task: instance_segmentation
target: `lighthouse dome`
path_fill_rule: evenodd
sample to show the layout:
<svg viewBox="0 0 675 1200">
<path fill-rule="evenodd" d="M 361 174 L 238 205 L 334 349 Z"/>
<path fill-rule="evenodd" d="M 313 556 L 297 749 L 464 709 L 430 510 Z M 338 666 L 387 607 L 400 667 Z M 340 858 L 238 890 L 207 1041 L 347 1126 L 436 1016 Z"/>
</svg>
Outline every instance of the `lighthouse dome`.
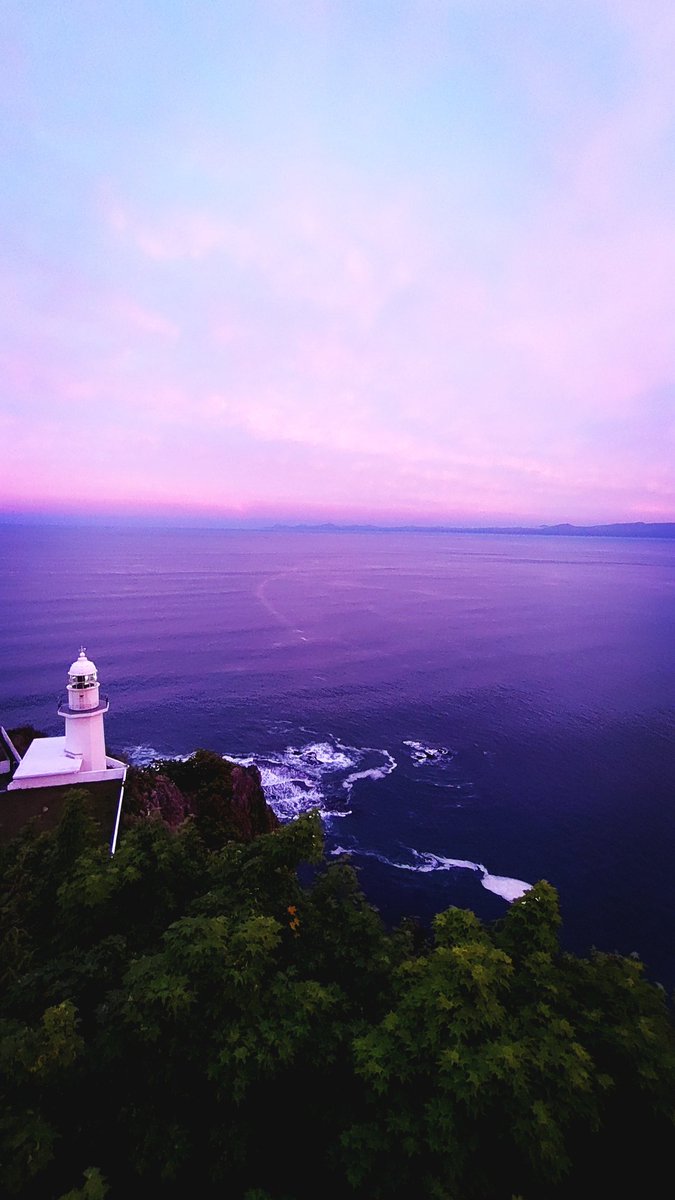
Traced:
<svg viewBox="0 0 675 1200">
<path fill-rule="evenodd" d="M 78 659 L 73 663 L 69 669 L 68 674 L 71 681 L 79 681 L 85 679 L 96 679 L 97 673 L 97 669 L 94 663 L 86 657 L 86 649 L 82 646 Z"/>
</svg>

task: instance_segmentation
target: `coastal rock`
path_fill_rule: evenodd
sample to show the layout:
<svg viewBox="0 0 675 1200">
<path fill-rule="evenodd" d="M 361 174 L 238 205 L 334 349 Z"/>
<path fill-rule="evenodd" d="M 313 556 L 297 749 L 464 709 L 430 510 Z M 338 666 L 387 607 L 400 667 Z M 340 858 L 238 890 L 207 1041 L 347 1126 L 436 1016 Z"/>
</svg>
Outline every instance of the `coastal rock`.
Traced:
<svg viewBox="0 0 675 1200">
<path fill-rule="evenodd" d="M 132 802 L 129 806 L 138 817 L 159 817 L 171 828 L 176 828 L 191 814 L 186 798 L 173 781 L 163 774 L 147 771 L 134 771 L 132 780 L 128 782 L 128 795 Z"/>
<path fill-rule="evenodd" d="M 260 770 L 254 765 L 246 766 L 234 765 L 231 773 L 232 787 L 232 809 L 245 840 L 250 840 L 262 832 L 271 832 L 279 826 L 278 819 L 266 801 L 261 781 Z"/>
<path fill-rule="evenodd" d="M 278 819 L 266 802 L 258 767 L 233 764 L 212 751 L 199 750 L 186 761 L 163 760 L 145 769 L 129 769 L 125 807 L 125 820 L 131 823 L 150 817 L 160 818 L 171 828 L 177 828 L 186 818 L 191 818 L 209 846 L 215 847 L 227 840 L 249 841 L 261 834 L 270 832 L 278 827 Z"/>
</svg>

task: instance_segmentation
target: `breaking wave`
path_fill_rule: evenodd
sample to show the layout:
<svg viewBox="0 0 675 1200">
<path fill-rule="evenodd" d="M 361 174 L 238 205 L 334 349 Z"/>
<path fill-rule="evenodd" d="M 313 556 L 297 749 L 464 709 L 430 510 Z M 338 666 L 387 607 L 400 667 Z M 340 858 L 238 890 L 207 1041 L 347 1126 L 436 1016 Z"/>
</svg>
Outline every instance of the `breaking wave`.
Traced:
<svg viewBox="0 0 675 1200">
<path fill-rule="evenodd" d="M 281 821 L 290 820 L 315 807 L 326 822 L 349 815 L 351 811 L 347 806 L 354 784 L 363 779 L 379 780 L 391 773 L 397 766 L 396 760 L 388 751 L 369 747 L 353 747 L 333 738 L 299 746 L 289 745 L 284 751 L 244 756 L 225 755 L 232 761 L 245 765 L 255 764 L 260 770 L 263 788 L 268 802 Z"/>
<path fill-rule="evenodd" d="M 325 822 L 347 816 L 352 812 L 347 806 L 354 785 L 361 780 L 377 781 L 389 775 L 397 766 L 395 758 L 387 750 L 368 747 L 357 747 L 344 744 L 335 737 L 299 745 L 288 745 L 284 751 L 245 755 L 224 754 L 225 759 L 243 765 L 256 765 L 260 771 L 262 784 L 267 801 L 281 821 L 289 821 L 312 809 L 318 809 Z M 124 748 L 123 752 L 131 765 L 142 768 L 160 760 L 183 760 L 190 756 L 164 753 L 147 743 Z"/>
<path fill-rule="evenodd" d="M 131 765 L 139 768 L 143 768 L 149 766 L 158 761 L 167 760 L 180 761 L 190 756 L 178 755 L 162 752 L 153 747 L 148 744 L 143 743 L 130 747 L 124 747 L 121 752 Z"/>
<path fill-rule="evenodd" d="M 223 755 L 229 760 L 246 766 L 254 764 L 260 771 L 262 785 L 268 802 L 281 822 L 290 821 L 313 809 L 317 809 L 327 827 L 334 821 L 351 815 L 351 797 L 354 786 L 362 780 L 379 781 L 397 769 L 397 760 L 388 750 L 348 745 L 329 735 L 321 740 L 311 740 L 299 745 L 287 745 L 284 750 L 250 755 Z M 526 893 L 533 886 L 523 880 L 492 874 L 483 863 L 410 849 L 403 849 L 403 858 L 399 860 L 357 845 L 348 847 L 338 845 L 329 851 L 333 855 L 348 854 L 375 859 L 390 868 L 428 874 L 441 871 L 468 870 L 478 874 L 482 886 L 510 903 Z M 403 742 L 415 767 L 427 764 L 440 766 L 452 762 L 457 753 L 447 748 L 410 740 Z M 182 759 L 189 756 L 164 754 L 147 744 L 141 744 L 124 750 L 132 766 L 143 767 L 163 758 Z M 466 781 L 450 781 L 431 785 L 458 789 L 463 800 L 467 798 L 465 790 L 474 786 Z"/>
</svg>

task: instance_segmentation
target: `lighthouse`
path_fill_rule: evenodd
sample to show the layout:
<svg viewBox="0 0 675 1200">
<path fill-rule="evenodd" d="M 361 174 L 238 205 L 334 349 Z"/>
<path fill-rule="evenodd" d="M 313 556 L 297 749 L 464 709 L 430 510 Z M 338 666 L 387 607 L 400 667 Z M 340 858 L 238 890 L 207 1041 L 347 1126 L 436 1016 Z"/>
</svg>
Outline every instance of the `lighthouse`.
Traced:
<svg viewBox="0 0 675 1200">
<path fill-rule="evenodd" d="M 82 772 L 106 771 L 106 756 L 104 730 L 104 714 L 108 711 L 109 705 L 107 697 L 101 699 L 97 668 L 87 657 L 85 648 L 81 646 L 78 659 L 69 668 L 66 698 L 59 704 L 58 713 L 65 718 L 65 756 L 74 759 L 80 759 Z"/>
<path fill-rule="evenodd" d="M 125 779 L 126 764 L 107 755 L 105 746 L 104 717 L 109 707 L 107 696 L 101 697 L 97 668 L 87 656 L 85 648 L 81 647 L 78 657 L 68 669 L 66 693 L 58 705 L 58 714 L 65 719 L 65 737 L 37 737 L 32 741 L 15 770 L 7 790 L 86 785 Z"/>
</svg>

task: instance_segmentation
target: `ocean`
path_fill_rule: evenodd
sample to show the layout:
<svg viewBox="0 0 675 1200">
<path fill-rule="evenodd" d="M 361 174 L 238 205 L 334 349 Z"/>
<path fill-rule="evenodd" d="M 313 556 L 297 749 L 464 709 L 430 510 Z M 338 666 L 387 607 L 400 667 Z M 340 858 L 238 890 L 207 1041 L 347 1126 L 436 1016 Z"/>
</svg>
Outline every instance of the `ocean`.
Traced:
<svg viewBox="0 0 675 1200">
<path fill-rule="evenodd" d="M 84 643 L 111 703 L 106 725 L 108 751 L 138 764 L 204 747 L 260 767 L 267 797 L 283 821 L 315 806 L 322 812 L 328 854 L 349 853 L 367 896 L 391 923 L 409 914 L 424 922 L 449 905 L 467 906 L 489 921 L 536 880 L 547 879 L 560 891 L 564 947 L 585 954 L 592 948 L 640 955 L 650 977 L 671 990 L 675 983 L 675 542 L 667 540 L 388 532 L 239 531 L 17 525 L 0 527 L 0 721 L 6 728 L 29 722 L 50 735 L 63 732 L 56 709 L 70 663 Z"/>
</svg>

